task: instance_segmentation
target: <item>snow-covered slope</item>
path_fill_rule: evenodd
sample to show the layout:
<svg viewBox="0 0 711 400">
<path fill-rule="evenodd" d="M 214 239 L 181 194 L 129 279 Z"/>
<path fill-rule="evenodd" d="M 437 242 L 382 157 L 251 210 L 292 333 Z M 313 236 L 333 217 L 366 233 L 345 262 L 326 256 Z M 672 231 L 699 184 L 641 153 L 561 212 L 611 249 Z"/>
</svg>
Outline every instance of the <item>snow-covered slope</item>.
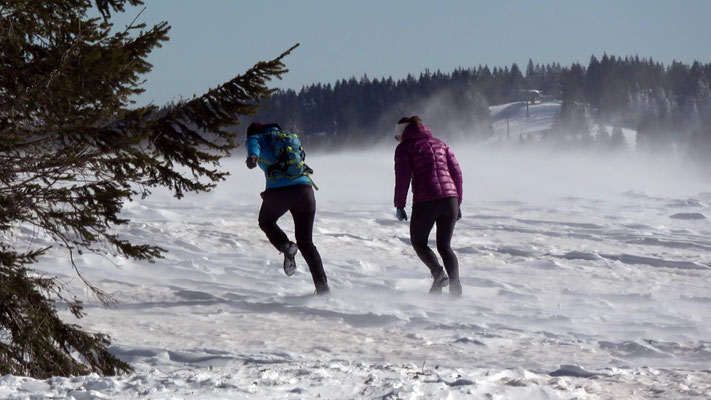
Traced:
<svg viewBox="0 0 711 400">
<path fill-rule="evenodd" d="M 539 103 L 528 105 L 528 117 L 526 102 L 516 102 L 489 107 L 492 120 L 493 134 L 489 141 L 494 142 L 519 141 L 520 137 L 528 139 L 540 139 L 541 136 L 546 135 L 551 128 L 557 117 L 561 103 L 556 101 Z"/>
<path fill-rule="evenodd" d="M 487 144 L 496 144 L 517 143 L 522 140 L 531 141 L 537 141 L 547 135 L 558 117 L 561 105 L 560 101 L 547 101 L 529 105 L 527 112 L 526 102 L 515 102 L 490 107 L 490 113 L 492 121 L 493 135 L 487 140 Z M 634 149 L 636 138 L 636 131 L 628 128 L 622 128 L 626 145 Z M 591 135 L 597 134 L 598 125 L 593 125 Z M 614 126 L 605 126 L 610 135 Z"/>
<path fill-rule="evenodd" d="M 460 262 L 465 295 L 460 299 L 428 295 L 429 275 L 410 247 L 407 224 L 396 221 L 392 204 L 392 148 L 361 153 L 309 157 L 320 189 L 314 239 L 323 257 L 333 292 L 330 297 L 313 297 L 313 286 L 302 258 L 296 276 L 284 277 L 279 254 L 271 248 L 256 222 L 263 182 L 259 172 L 246 170 L 240 157 L 225 164 L 234 174 L 214 192 L 177 201 L 164 192 L 126 206 L 125 216 L 134 221 L 120 233 L 133 241 L 154 243 L 170 251 L 154 264 L 85 255 L 78 261 L 86 276 L 120 301 L 116 309 L 105 309 L 87 296 L 88 316 L 78 322 L 90 329 L 111 334 L 114 353 L 134 366 L 134 374 L 115 377 L 88 376 L 39 380 L 13 376 L 0 377 L 0 398 L 150 399 L 238 399 L 245 398 L 402 399 L 630 399 L 649 398 L 682 399 L 711 397 L 711 238 L 711 195 L 707 181 L 687 173 L 682 165 L 630 154 L 603 160 L 576 154 L 525 153 L 454 146 L 465 175 L 465 200 L 453 243 Z M 62 250 L 57 248 L 37 266 L 40 271 L 59 276 L 82 293 Z M 282 224 L 291 235 L 294 229 L 287 215 Z M 37 237 L 34 245 L 45 245 L 47 238 Z M 16 240 L 28 240 L 32 233 L 27 231 Z"/>
</svg>

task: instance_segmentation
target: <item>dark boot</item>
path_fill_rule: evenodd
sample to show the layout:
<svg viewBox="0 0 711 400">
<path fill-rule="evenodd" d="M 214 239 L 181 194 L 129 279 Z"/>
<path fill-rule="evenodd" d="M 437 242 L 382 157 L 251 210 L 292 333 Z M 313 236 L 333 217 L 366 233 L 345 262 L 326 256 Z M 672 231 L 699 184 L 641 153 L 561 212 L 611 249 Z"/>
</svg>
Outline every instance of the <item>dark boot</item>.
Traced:
<svg viewBox="0 0 711 400">
<path fill-rule="evenodd" d="M 316 295 L 326 295 L 330 294 L 330 289 L 328 284 L 326 283 L 315 286 L 317 287 L 316 288 Z"/>
<path fill-rule="evenodd" d="M 461 297 L 462 295 L 462 286 L 460 281 L 457 277 L 456 279 L 451 279 L 449 283 L 449 295 L 452 297 Z"/>
<path fill-rule="evenodd" d="M 298 248 L 296 244 L 290 241 L 283 246 L 281 250 L 284 255 L 284 260 L 283 267 L 284 271 L 287 276 L 291 276 L 296 272 L 295 255 L 297 254 Z"/>
<path fill-rule="evenodd" d="M 449 279 L 444 271 L 435 276 L 431 287 L 429 291 L 430 294 L 442 294 L 442 288 L 448 286 L 449 283 Z"/>
</svg>

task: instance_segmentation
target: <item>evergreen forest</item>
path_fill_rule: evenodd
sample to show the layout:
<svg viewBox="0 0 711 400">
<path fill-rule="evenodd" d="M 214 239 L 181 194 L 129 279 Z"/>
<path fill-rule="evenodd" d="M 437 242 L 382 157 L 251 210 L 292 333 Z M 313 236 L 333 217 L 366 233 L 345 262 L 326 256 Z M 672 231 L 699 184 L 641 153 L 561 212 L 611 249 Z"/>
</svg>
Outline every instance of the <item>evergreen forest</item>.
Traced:
<svg viewBox="0 0 711 400">
<path fill-rule="evenodd" d="M 275 92 L 268 104 L 257 113 L 253 120 L 278 122 L 284 127 L 296 131 L 311 148 L 335 148 L 366 147 L 390 137 L 395 123 L 400 117 L 419 114 L 438 136 L 461 138 L 475 141 L 484 139 L 491 134 L 490 106 L 520 101 L 531 101 L 530 93 L 536 93 L 538 101 L 557 101 L 561 103 L 558 119 L 551 132 L 551 137 L 595 135 L 595 124 L 632 129 L 638 132 L 636 147 L 663 151 L 672 148 L 691 148 L 697 151 L 708 147 L 711 140 L 711 64 L 673 62 L 669 65 L 636 56 L 618 57 L 605 54 L 600 58 L 592 55 L 587 66 L 576 63 L 566 67 L 556 63 L 541 65 L 530 60 L 523 71 L 515 63 L 509 67 L 487 67 L 460 68 L 448 73 L 426 70 L 417 77 L 410 75 L 403 79 L 362 77 L 339 80 L 335 84 L 314 83 L 297 91 L 290 89 Z"/>
</svg>

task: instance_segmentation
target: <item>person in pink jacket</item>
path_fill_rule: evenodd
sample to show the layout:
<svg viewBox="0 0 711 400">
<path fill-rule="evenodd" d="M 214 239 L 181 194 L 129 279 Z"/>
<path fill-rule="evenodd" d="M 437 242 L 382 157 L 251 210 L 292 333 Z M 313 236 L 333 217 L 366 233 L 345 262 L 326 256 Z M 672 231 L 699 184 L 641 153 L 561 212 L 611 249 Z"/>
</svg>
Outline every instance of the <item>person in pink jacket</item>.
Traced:
<svg viewBox="0 0 711 400">
<path fill-rule="evenodd" d="M 413 195 L 410 228 L 410 236 L 412 245 L 418 256 L 429 269 L 434 280 L 429 293 L 441 293 L 443 287 L 449 285 L 449 294 L 456 297 L 462 296 L 462 288 L 459 276 L 458 260 L 450 245 L 456 222 L 461 218 L 462 186 L 462 176 L 461 169 L 451 149 L 442 141 L 434 137 L 429 129 L 418 116 L 400 118 L 396 139 L 400 142 L 395 151 L 395 190 L 394 203 L 398 220 L 407 221 L 405 209 L 408 191 L 411 182 Z M 428 239 L 435 222 L 437 226 L 436 233 L 437 250 L 443 260 L 444 268 L 439 264 L 437 257 L 428 245 Z"/>
</svg>

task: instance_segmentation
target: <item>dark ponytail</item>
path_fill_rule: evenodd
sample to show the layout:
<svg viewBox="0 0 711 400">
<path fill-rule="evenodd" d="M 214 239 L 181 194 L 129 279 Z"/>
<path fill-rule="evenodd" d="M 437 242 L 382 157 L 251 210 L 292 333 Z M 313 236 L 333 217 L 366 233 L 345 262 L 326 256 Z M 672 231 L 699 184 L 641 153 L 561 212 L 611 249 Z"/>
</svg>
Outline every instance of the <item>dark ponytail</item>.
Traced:
<svg viewBox="0 0 711 400">
<path fill-rule="evenodd" d="M 414 115 L 410 117 L 405 117 L 401 118 L 398 122 L 398 124 L 408 123 L 410 125 L 415 125 L 413 126 L 422 125 L 423 123 L 420 117 L 416 115 Z"/>
</svg>

